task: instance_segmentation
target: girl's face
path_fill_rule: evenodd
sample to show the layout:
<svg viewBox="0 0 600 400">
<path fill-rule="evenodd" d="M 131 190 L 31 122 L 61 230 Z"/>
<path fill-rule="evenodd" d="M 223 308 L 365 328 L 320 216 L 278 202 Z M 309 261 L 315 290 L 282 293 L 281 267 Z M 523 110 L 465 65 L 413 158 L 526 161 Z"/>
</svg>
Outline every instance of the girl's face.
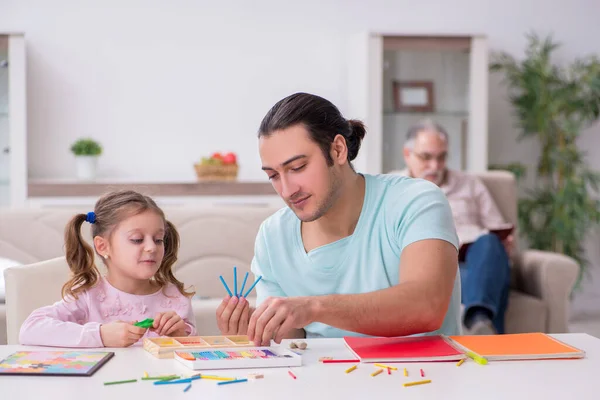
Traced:
<svg viewBox="0 0 600 400">
<path fill-rule="evenodd" d="M 110 274 L 117 274 L 125 278 L 136 280 L 148 280 L 156 274 L 162 262 L 165 250 L 164 245 L 165 223 L 162 217 L 153 211 L 148 210 L 124 220 L 116 226 L 108 242 L 104 240 L 95 247 L 102 256 L 108 254 L 107 264 L 109 268 Z"/>
</svg>

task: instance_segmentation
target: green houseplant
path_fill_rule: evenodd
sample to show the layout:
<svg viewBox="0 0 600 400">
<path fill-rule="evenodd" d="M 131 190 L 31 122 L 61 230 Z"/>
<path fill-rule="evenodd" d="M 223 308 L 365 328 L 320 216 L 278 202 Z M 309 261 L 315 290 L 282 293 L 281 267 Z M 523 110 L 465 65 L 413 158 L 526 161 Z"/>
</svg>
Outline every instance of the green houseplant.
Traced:
<svg viewBox="0 0 600 400">
<path fill-rule="evenodd" d="M 600 114 L 600 60 L 593 56 L 574 60 L 571 64 L 561 66 L 552 62 L 552 53 L 561 46 L 550 37 L 541 38 L 535 34 L 529 34 L 525 58 L 519 61 L 504 51 L 493 55 L 490 70 L 504 73 L 504 82 L 508 88 L 509 98 L 514 110 L 518 127 L 521 132 L 519 139 L 536 139 L 541 147 L 541 155 L 537 161 L 535 186 L 527 191 L 527 195 L 519 200 L 519 223 L 521 232 L 532 248 L 557 252 L 573 257 L 580 265 L 578 285 L 585 273 L 587 264 L 582 247 L 583 242 L 591 226 L 600 222 L 600 204 L 595 193 L 599 191 L 600 175 L 588 167 L 585 161 L 585 152 L 578 148 L 576 142 L 582 131 L 596 121 Z"/>
<path fill-rule="evenodd" d="M 76 161 L 76 167 L 77 177 L 81 179 L 88 180 L 94 179 L 96 177 L 97 165 L 97 161 L 103 150 L 100 144 L 95 140 L 88 138 L 80 138 L 71 145 L 71 152 L 75 155 Z"/>
</svg>

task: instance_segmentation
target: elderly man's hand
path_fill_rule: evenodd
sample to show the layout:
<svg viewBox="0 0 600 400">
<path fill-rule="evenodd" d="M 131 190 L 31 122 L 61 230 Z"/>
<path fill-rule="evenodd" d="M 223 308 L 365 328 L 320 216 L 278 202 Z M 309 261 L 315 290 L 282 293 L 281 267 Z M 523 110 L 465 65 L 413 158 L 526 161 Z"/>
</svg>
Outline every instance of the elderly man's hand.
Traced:
<svg viewBox="0 0 600 400">
<path fill-rule="evenodd" d="M 510 235 L 506 237 L 502 243 L 503 243 L 505 249 L 508 256 L 511 257 L 512 254 L 514 250 L 514 236 L 512 235 Z"/>
<path fill-rule="evenodd" d="M 313 322 L 317 311 L 317 304 L 313 297 L 294 297 L 288 298 L 272 297 L 267 299 L 255 310 L 250 319 L 248 327 L 248 335 L 250 340 L 257 346 L 269 346 L 272 338 L 278 345 L 285 336 L 291 331 L 295 329 L 300 329 Z"/>
</svg>

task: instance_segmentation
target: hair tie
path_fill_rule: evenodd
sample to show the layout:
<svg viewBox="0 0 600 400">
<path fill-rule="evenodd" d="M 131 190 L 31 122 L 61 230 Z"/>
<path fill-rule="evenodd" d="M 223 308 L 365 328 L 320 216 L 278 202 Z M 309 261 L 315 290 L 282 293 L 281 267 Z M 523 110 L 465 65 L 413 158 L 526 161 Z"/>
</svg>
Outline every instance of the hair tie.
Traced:
<svg viewBox="0 0 600 400">
<path fill-rule="evenodd" d="M 90 222 L 88 223 L 93 224 L 96 222 L 96 214 L 93 212 L 88 212 L 86 216 L 86 222 Z"/>
</svg>

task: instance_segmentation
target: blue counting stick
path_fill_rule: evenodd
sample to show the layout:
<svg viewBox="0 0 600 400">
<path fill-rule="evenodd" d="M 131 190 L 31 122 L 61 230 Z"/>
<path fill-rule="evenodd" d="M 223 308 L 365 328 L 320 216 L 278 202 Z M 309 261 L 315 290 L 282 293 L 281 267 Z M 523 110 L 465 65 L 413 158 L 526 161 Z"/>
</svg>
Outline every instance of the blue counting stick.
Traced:
<svg viewBox="0 0 600 400">
<path fill-rule="evenodd" d="M 234 266 L 233 270 L 234 274 L 234 292 L 236 297 L 238 297 L 237 284 L 237 267 Z"/>
<path fill-rule="evenodd" d="M 249 274 L 250 273 L 246 272 L 243 282 L 242 286 L 239 293 L 240 297 L 243 294 L 245 285 L 246 285 L 246 282 Z"/>
<path fill-rule="evenodd" d="M 219 385 L 223 385 L 235 383 L 246 382 L 249 380 L 245 378 L 244 379 L 240 379 L 228 381 L 224 381 L 217 383 Z"/>
<path fill-rule="evenodd" d="M 225 281 L 221 275 L 220 278 L 220 279 L 222 283 L 227 291 L 229 295 L 229 296 L 233 297 L 233 295 L 231 291 Z"/>
<path fill-rule="evenodd" d="M 256 285 L 262 278 L 262 276 L 259 276 L 258 278 L 248 290 L 243 297 L 246 298 L 248 295 Z"/>
</svg>

